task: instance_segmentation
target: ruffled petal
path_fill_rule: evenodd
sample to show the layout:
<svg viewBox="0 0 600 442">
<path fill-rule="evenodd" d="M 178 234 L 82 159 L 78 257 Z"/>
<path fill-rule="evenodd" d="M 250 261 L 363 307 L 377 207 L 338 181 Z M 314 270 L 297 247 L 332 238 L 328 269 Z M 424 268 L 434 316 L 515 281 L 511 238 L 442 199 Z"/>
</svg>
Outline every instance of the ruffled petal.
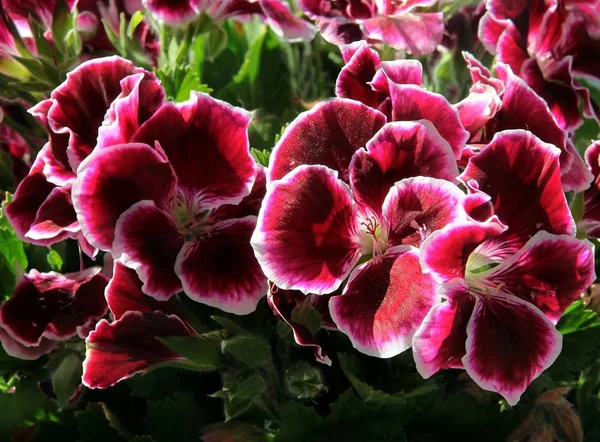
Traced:
<svg viewBox="0 0 600 442">
<path fill-rule="evenodd" d="M 355 151 L 366 144 L 373 136 L 386 122 L 386 117 L 377 110 L 356 101 L 345 99 L 335 99 L 318 105 L 309 111 L 303 113 L 292 122 L 287 128 L 271 154 L 270 165 L 267 175 L 268 181 L 274 181 L 282 178 L 296 167 L 302 165 L 323 165 L 338 171 L 342 179 L 347 182 L 350 161 Z"/>
<path fill-rule="evenodd" d="M 176 177 L 167 160 L 159 152 L 144 144 L 125 144 L 105 149 L 97 150 L 81 164 L 77 179 L 72 187 L 73 203 L 84 235 L 92 245 L 102 250 L 111 250 L 114 238 L 114 231 L 118 217 L 137 202 L 146 199 L 154 200 L 160 207 L 169 204 L 175 190 Z"/>
<path fill-rule="evenodd" d="M 316 33 L 316 28 L 308 22 L 298 17 L 291 12 L 288 5 L 281 0 L 260 0 L 260 5 L 265 16 L 266 22 L 273 30 L 276 34 L 291 42 L 305 41 L 309 41 L 313 39 Z"/>
<path fill-rule="evenodd" d="M 242 218 L 248 216 L 257 216 L 266 193 L 266 168 L 256 164 L 256 179 L 249 195 L 244 198 L 239 204 L 231 205 L 223 205 L 213 211 L 211 216 L 217 220 L 223 220 L 235 218 Z"/>
<path fill-rule="evenodd" d="M 469 137 L 469 133 L 462 126 L 457 110 L 442 96 L 425 90 L 414 85 L 401 85 L 393 83 L 389 85 L 392 104 L 392 117 L 394 121 L 402 121 L 429 120 L 435 127 L 439 133 L 450 145 L 456 159 L 460 158 L 465 144 Z"/>
<path fill-rule="evenodd" d="M 412 345 L 414 358 L 417 370 L 422 377 L 426 379 L 442 369 L 460 369 L 464 368 L 461 358 L 466 354 L 467 325 L 474 308 L 474 301 L 468 294 L 468 290 L 460 279 L 456 279 L 444 285 L 443 293 L 447 301 L 433 306 L 414 335 Z"/>
<path fill-rule="evenodd" d="M 257 226 L 251 241 L 257 258 L 266 276 L 281 288 L 299 290 L 306 294 L 321 294 L 333 292 L 349 274 L 362 253 L 356 239 L 358 231 L 357 216 L 349 188 L 338 177 L 338 173 L 324 166 L 300 166 L 280 180 L 270 184 L 257 221 Z"/>
<path fill-rule="evenodd" d="M 190 0 L 144 0 L 144 5 L 155 18 L 170 26 L 179 27 L 184 27 L 200 16 L 200 14 L 194 7 L 194 2 Z"/>
<path fill-rule="evenodd" d="M 209 234 L 202 236 L 191 242 L 186 242 L 178 256 L 175 265 L 175 272 L 182 281 L 184 292 L 195 301 L 232 313 L 241 315 L 248 314 L 254 311 L 260 299 L 267 294 L 267 281 L 259 266 L 250 243 L 250 239 L 256 225 L 256 219 L 253 215 L 244 218 L 219 222 L 213 226 Z"/>
<path fill-rule="evenodd" d="M 423 120 L 415 122 L 395 122 L 386 124 L 367 144 L 367 149 L 360 149 L 354 154 L 350 166 L 350 180 L 354 194 L 356 200 L 369 206 L 374 213 L 380 214 L 384 199 L 394 184 L 404 178 L 419 176 L 424 176 L 444 179 L 450 181 L 456 181 L 458 170 L 454 155 L 449 145 L 439 134 L 435 128 L 429 121 Z"/>
<path fill-rule="evenodd" d="M 72 203 L 70 187 L 56 187 L 50 193 L 46 199 L 39 208 L 29 230 L 25 235 L 28 239 L 38 243 L 49 240 L 58 241 L 79 232 L 80 228 Z"/>
<path fill-rule="evenodd" d="M 0 322 L 5 331 L 14 339 L 24 346 L 39 346 L 45 338 L 56 340 L 66 340 L 76 335 L 78 327 L 84 325 L 91 319 L 97 320 L 107 312 L 107 306 L 104 297 L 104 289 L 107 283 L 106 277 L 98 272 L 102 269 L 95 267 L 81 272 L 63 275 L 54 272 L 40 273 L 34 270 L 24 276 L 17 286 L 12 296 L 0 306 Z"/>
<path fill-rule="evenodd" d="M 86 341 L 87 346 L 86 355 L 83 365 L 82 383 L 89 388 L 107 388 L 138 373 L 143 373 L 158 364 L 185 360 L 184 358 L 169 349 L 155 338 L 165 336 L 189 336 L 193 334 L 189 328 L 176 316 L 159 312 L 143 313 L 131 311 L 126 313 L 117 321 L 109 324 L 105 319 L 99 322 L 94 331 L 90 333 Z"/>
<path fill-rule="evenodd" d="M 478 297 L 467 330 L 468 339 L 466 345 L 467 352 L 462 361 L 469 375 L 483 389 L 500 393 L 510 405 L 515 405 L 529 384 L 555 361 L 562 349 L 562 336 L 541 311 L 531 304 L 513 296 L 499 294 L 494 296 Z"/>
<path fill-rule="evenodd" d="M 594 179 L 594 175 L 592 175 L 586 166 L 586 164 L 574 145 L 571 139 L 567 140 L 566 154 L 572 158 L 571 164 L 568 170 L 564 170 L 561 163 L 561 180 L 563 191 L 567 192 L 571 191 L 576 192 L 581 192 L 588 189 Z"/>
<path fill-rule="evenodd" d="M 139 278 L 135 270 L 129 268 L 122 264 L 119 260 L 115 260 L 114 265 L 113 276 L 106 288 L 105 295 L 108 307 L 114 316 L 115 320 L 120 319 L 127 311 L 134 311 L 142 313 L 148 313 L 154 311 L 161 311 L 167 314 L 171 314 L 172 310 L 169 303 L 158 301 L 146 295 L 142 292 L 143 283 Z"/>
<path fill-rule="evenodd" d="M 352 273 L 343 294 L 332 298 L 329 305 L 333 320 L 341 331 L 349 336 L 353 346 L 362 353 L 382 358 L 389 358 L 395 356 L 411 347 L 413 335 L 433 305 L 439 302 L 436 284 L 430 275 L 423 274 L 419 262 L 418 250 L 400 247 L 395 249 L 389 249 L 382 257 L 374 259 L 358 268 Z"/>
<path fill-rule="evenodd" d="M 498 43 L 502 34 L 508 25 L 509 24 L 509 20 L 499 20 L 493 17 L 488 10 L 481 18 L 479 22 L 477 36 L 479 40 L 482 44 L 491 54 L 496 55 Z"/>
<path fill-rule="evenodd" d="M 248 136 L 247 129 L 250 122 L 250 113 L 215 99 L 206 94 L 194 92 L 188 101 L 177 104 L 165 104 L 143 125 L 131 141 L 153 145 L 157 141 L 165 153 L 178 178 L 179 186 L 197 195 L 197 201 L 202 201 L 202 206 L 206 208 L 227 204 L 237 204 L 250 193 L 255 177 L 255 163 L 249 152 Z"/>
<path fill-rule="evenodd" d="M 379 94 L 368 85 L 372 80 L 381 62 L 378 53 L 370 48 L 364 40 L 347 46 L 353 47 L 353 54 L 341 70 L 336 82 L 336 95 L 341 98 L 347 98 L 359 101 L 373 108 L 377 108 L 379 104 Z M 348 49 L 342 48 L 342 54 L 348 54 Z"/>
<path fill-rule="evenodd" d="M 521 250 L 493 269 L 485 276 L 487 280 L 491 281 L 498 285 L 503 284 L 505 290 L 536 306 L 554 323 L 558 322 L 562 313 L 595 281 L 594 258 L 594 247 L 592 243 L 586 240 L 582 241 L 566 235 L 553 235 L 546 232 L 539 232 L 530 239 Z"/>
<path fill-rule="evenodd" d="M 12 357 L 24 360 L 33 360 L 37 359 L 45 354 L 49 353 L 59 345 L 56 342 L 43 338 L 38 346 L 26 346 L 14 339 L 0 326 L 0 342 L 6 353 Z"/>
<path fill-rule="evenodd" d="M 459 179 L 466 183 L 470 180 L 478 182 L 479 190 L 489 195 L 494 208 L 494 213 L 499 217 L 500 221 L 509 227 L 507 231 L 493 240 L 508 253 L 517 251 L 538 231 L 543 230 L 557 234 L 574 234 L 574 222 L 561 187 L 559 164 L 560 151 L 554 146 L 544 143 L 528 131 L 520 130 L 510 130 L 496 134 L 490 144 L 477 155 L 469 160 L 469 164 Z"/>
<path fill-rule="evenodd" d="M 465 195 L 456 185 L 444 180 L 419 176 L 417 177 L 404 179 L 396 183 L 389 192 L 383 204 L 383 219 L 388 230 L 388 241 L 391 246 L 405 245 L 419 247 L 428 236 L 452 222 L 461 221 L 466 221 L 468 217 L 464 204 Z"/>
<path fill-rule="evenodd" d="M 115 239 L 113 245 L 113 255 L 128 267 L 134 268 L 143 284 L 142 291 L 158 300 L 166 300 L 183 289 L 181 283 L 174 270 L 177 256 L 184 244 L 184 240 L 179 233 L 172 217 L 158 208 L 153 201 L 144 200 L 136 203 L 121 215 L 117 221 L 115 229 Z"/>
</svg>

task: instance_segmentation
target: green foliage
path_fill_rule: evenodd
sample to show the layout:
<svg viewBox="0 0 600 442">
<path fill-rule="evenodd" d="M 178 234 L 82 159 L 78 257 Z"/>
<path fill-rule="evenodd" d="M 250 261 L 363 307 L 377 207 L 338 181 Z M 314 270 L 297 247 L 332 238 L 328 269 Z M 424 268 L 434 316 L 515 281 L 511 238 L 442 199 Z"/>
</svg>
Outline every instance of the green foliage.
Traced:
<svg viewBox="0 0 600 442">
<path fill-rule="evenodd" d="M 223 341 L 222 346 L 223 353 L 234 358 L 243 364 L 255 368 L 261 367 L 271 362 L 271 350 L 269 344 L 259 337 L 250 335 L 240 335 Z"/>
<path fill-rule="evenodd" d="M 176 392 L 173 396 L 162 399 L 149 402 L 144 420 L 148 429 L 148 433 L 155 442 L 197 442 L 201 429 L 206 423 L 203 418 L 203 414 L 197 404 L 194 395 L 190 393 Z"/>
<path fill-rule="evenodd" d="M 267 390 L 267 385 L 265 379 L 258 374 L 249 374 L 246 378 L 239 372 L 224 373 L 222 380 L 223 384 L 223 388 L 212 395 L 212 397 L 223 399 L 225 419 L 226 422 L 240 415 L 248 410 L 254 405 L 256 405 L 262 408 L 264 404 L 262 396 Z"/>
<path fill-rule="evenodd" d="M 155 338 L 175 352 L 186 358 L 190 362 L 186 366 L 191 369 L 202 371 L 208 371 L 215 370 L 219 367 L 221 354 L 219 345 L 219 341 L 210 336 L 171 336 L 167 337 L 161 337 Z"/>
<path fill-rule="evenodd" d="M 4 215 L 0 212 L 0 299 L 5 299 L 11 295 L 15 287 L 17 281 L 25 270 L 28 264 L 27 258 L 25 254 L 24 245 L 17 236 Z M 7 193 L 5 199 L 2 203 L 2 212 L 7 204 L 11 202 L 11 196 Z"/>
</svg>

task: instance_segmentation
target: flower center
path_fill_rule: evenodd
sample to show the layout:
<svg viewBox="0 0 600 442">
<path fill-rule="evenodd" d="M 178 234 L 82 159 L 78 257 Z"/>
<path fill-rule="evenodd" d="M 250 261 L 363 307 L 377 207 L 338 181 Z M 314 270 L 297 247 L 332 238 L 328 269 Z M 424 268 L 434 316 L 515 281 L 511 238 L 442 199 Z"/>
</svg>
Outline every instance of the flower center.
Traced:
<svg viewBox="0 0 600 442">
<path fill-rule="evenodd" d="M 382 255 L 386 250 L 388 245 L 386 232 L 381 227 L 381 225 L 375 216 L 370 216 L 360 223 L 363 229 L 362 230 L 359 241 L 362 247 L 362 251 L 363 255 L 372 255 L 374 258 Z"/>
<path fill-rule="evenodd" d="M 211 211 L 200 207 L 196 198 L 180 188 L 171 209 L 171 211 L 176 223 L 178 233 L 182 236 L 185 241 L 191 241 L 200 236 L 209 235 L 216 220 L 211 215 Z"/>
</svg>

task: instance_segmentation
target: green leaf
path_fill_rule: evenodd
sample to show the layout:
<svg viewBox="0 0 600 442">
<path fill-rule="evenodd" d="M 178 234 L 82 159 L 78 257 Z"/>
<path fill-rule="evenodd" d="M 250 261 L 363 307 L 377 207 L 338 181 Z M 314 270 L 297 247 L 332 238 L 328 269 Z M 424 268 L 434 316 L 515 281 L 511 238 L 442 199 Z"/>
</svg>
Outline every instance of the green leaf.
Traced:
<svg viewBox="0 0 600 442">
<path fill-rule="evenodd" d="M 5 298 L 11 295 L 14 290 L 17 281 L 27 267 L 28 263 L 23 244 L 19 239 L 3 214 L 4 207 L 12 200 L 10 196 L 7 192 L 6 198 L 2 203 L 2 211 L 0 211 L 0 288 L 0 297 Z"/>
<path fill-rule="evenodd" d="M 223 399 L 225 416 L 225 421 L 228 421 L 238 416 L 246 411 L 259 400 L 261 395 L 266 391 L 266 383 L 263 377 L 257 374 L 254 374 L 244 379 L 240 379 L 239 373 L 232 374 L 226 373 L 223 376 L 223 388 L 211 396 Z"/>
<path fill-rule="evenodd" d="M 127 27 L 127 37 L 131 39 L 135 37 L 134 36 L 135 31 L 139 25 L 143 22 L 144 18 L 144 10 L 137 10 L 131 17 L 129 23 Z"/>
<path fill-rule="evenodd" d="M 81 378 L 83 373 L 82 360 L 78 355 L 71 353 L 62 359 L 52 374 L 52 387 L 57 399 L 60 409 L 66 406 L 78 387 L 81 383 Z"/>
<path fill-rule="evenodd" d="M 595 311 L 585 308 L 582 300 L 577 300 L 567 308 L 557 325 L 558 330 L 564 335 L 586 329 L 600 326 L 600 317 Z"/>
<path fill-rule="evenodd" d="M 191 362 L 194 369 L 201 371 L 210 371 L 218 369 L 220 364 L 221 353 L 218 340 L 212 337 L 198 336 L 163 336 L 156 339 Z"/>
<path fill-rule="evenodd" d="M 271 362 L 271 351 L 270 346 L 266 341 L 259 337 L 251 335 L 240 335 L 227 340 L 223 341 L 221 346 L 223 353 L 231 356 L 247 366 L 255 368 L 264 366 Z"/>
<path fill-rule="evenodd" d="M 207 38 L 205 42 L 205 53 L 208 60 L 213 61 L 224 51 L 227 46 L 228 34 L 221 26 L 217 25 L 213 25 L 208 33 Z"/>
<path fill-rule="evenodd" d="M 148 402 L 147 412 L 144 421 L 145 421 L 151 437 L 157 442 L 198 442 L 200 430 L 206 423 L 204 415 L 196 403 L 193 394 L 188 392 L 176 392 L 172 397 Z"/>
<path fill-rule="evenodd" d="M 70 9 L 65 0 L 58 0 L 55 5 L 52 20 L 52 29 L 53 43 L 60 52 L 65 53 L 65 40 L 68 32 L 74 28 L 73 15 L 70 10 Z"/>
</svg>

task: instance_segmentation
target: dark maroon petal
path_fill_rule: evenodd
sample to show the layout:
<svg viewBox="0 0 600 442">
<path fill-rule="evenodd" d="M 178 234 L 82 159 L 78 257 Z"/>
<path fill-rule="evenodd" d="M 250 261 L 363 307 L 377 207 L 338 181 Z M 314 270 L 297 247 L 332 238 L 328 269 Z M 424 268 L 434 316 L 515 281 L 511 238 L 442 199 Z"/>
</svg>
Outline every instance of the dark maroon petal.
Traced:
<svg viewBox="0 0 600 442">
<path fill-rule="evenodd" d="M 377 52 L 370 48 L 366 42 L 363 41 L 349 45 L 357 47 L 353 54 L 346 64 L 341 70 L 336 82 L 336 95 L 341 98 L 349 98 L 363 103 L 373 108 L 377 108 L 379 104 L 379 94 L 368 85 L 373 79 L 381 61 Z M 341 52 L 344 53 L 344 48 Z"/>
<path fill-rule="evenodd" d="M 447 301 L 433 306 L 423 321 L 413 338 L 413 355 L 417 370 L 422 377 L 427 379 L 441 369 L 464 368 L 461 359 L 466 354 L 467 325 L 473 311 L 474 301 L 468 294 L 468 290 L 459 278 L 444 285 L 444 295 L 448 298 Z"/>
<path fill-rule="evenodd" d="M 435 127 L 439 133 L 450 145 L 456 159 L 460 158 L 465 144 L 469 137 L 469 133 L 462 126 L 457 110 L 442 96 L 425 90 L 415 85 L 401 85 L 393 83 L 389 85 L 392 104 L 392 117 L 394 121 L 402 121 L 429 120 Z"/>
<path fill-rule="evenodd" d="M 309 41 L 314 38 L 316 31 L 315 27 L 307 21 L 303 20 L 292 13 L 288 5 L 283 0 L 260 0 L 259 3 L 266 18 L 266 22 L 273 30 L 276 34 L 291 42 L 304 41 Z"/>
<path fill-rule="evenodd" d="M 107 278 L 100 274 L 100 268 L 96 267 L 77 273 L 62 275 L 54 272 L 42 274 L 34 270 L 24 276 L 17 286 L 11 298 L 0 305 L 0 322 L 5 331 L 14 339 L 26 346 L 39 346 L 44 337 L 54 340 L 65 340 L 77 335 L 77 328 L 92 319 L 98 319 L 106 313 L 107 307 L 104 297 L 104 289 L 107 283 Z"/>
<path fill-rule="evenodd" d="M 497 54 L 497 60 L 510 66 L 513 71 L 521 75 L 523 66 L 529 59 L 529 55 L 527 52 L 527 42 L 525 37 L 517 28 L 514 23 L 508 21 L 497 42 L 497 46 L 496 50 Z"/>
<path fill-rule="evenodd" d="M 584 202 L 585 210 L 581 221 L 579 227 L 584 229 L 590 237 L 600 237 L 600 142 L 593 142 L 587 149 L 585 153 L 586 161 L 594 177 L 594 180 L 589 188 L 584 192 Z"/>
<path fill-rule="evenodd" d="M 188 101 L 178 104 L 165 104 L 141 127 L 134 137 L 132 141 L 146 143 L 153 147 L 157 141 L 166 154 L 178 178 L 179 187 L 200 195 L 203 207 L 208 208 L 228 204 L 237 204 L 250 193 L 256 174 L 254 161 L 249 153 L 247 128 L 250 122 L 250 113 L 213 98 L 206 94 L 193 92 Z"/>
<path fill-rule="evenodd" d="M 266 193 L 266 168 L 256 164 L 256 179 L 249 195 L 244 198 L 239 204 L 233 205 L 224 205 L 219 207 L 212 213 L 212 217 L 218 220 L 223 220 L 235 218 L 242 218 L 248 216 L 257 216 Z"/>
<path fill-rule="evenodd" d="M 71 196 L 71 187 L 56 187 L 50 193 L 38 210 L 36 217 L 26 235 L 26 237 L 37 242 L 52 239 L 56 241 L 69 236 L 73 236 L 72 234 L 79 232 L 80 228 L 72 203 Z"/>
<path fill-rule="evenodd" d="M 479 185 L 479 190 L 490 196 L 496 214 L 502 223 L 508 226 L 508 230 L 492 240 L 507 252 L 515 252 L 538 231 L 543 230 L 557 234 L 574 234 L 574 222 L 562 190 L 558 158 L 561 152 L 552 145 L 544 143 L 529 132 L 522 130 L 510 130 L 496 134 L 490 144 L 477 155 L 469 160 L 469 164 L 461 176 L 463 183 L 474 179 Z"/>
<path fill-rule="evenodd" d="M 358 221 L 350 190 L 337 176 L 337 172 L 322 166 L 300 166 L 280 180 L 271 183 L 257 221 L 257 226 L 251 241 L 257 258 L 266 276 L 281 288 L 299 290 L 306 294 L 321 294 L 333 292 L 349 274 L 360 257 L 360 246 L 357 242 Z"/>
<path fill-rule="evenodd" d="M 398 248 L 388 250 L 383 256 L 374 259 L 358 268 L 352 273 L 343 294 L 332 298 L 329 305 L 333 320 L 341 331 L 349 336 L 353 346 L 363 353 L 382 358 L 387 358 L 395 356 L 411 347 L 413 335 L 433 305 L 439 301 L 437 294 L 437 286 L 430 275 L 423 274 L 419 262 L 418 249 Z"/>
<path fill-rule="evenodd" d="M 115 320 L 120 319 L 127 311 L 135 311 L 143 313 L 148 313 L 154 311 L 161 311 L 167 314 L 171 314 L 172 310 L 169 303 L 158 301 L 146 295 L 142 291 L 143 283 L 139 278 L 135 270 L 129 268 L 122 264 L 119 260 L 114 260 L 114 273 L 106 288 L 105 295 L 109 309 L 113 313 Z"/>
<path fill-rule="evenodd" d="M 73 186 L 73 203 L 84 235 L 91 244 L 103 250 L 111 250 L 114 238 L 114 231 L 118 217 L 137 202 L 146 199 L 152 200 L 161 206 L 169 204 L 175 190 L 176 178 L 173 170 L 166 159 L 159 152 L 144 144 L 126 144 L 98 150 L 81 164 L 77 179 Z"/>
<path fill-rule="evenodd" d="M 131 141 L 134 135 L 142 124 L 150 118 L 162 105 L 165 97 L 164 90 L 157 79 L 149 78 L 143 73 L 128 76 L 121 80 L 121 93 L 113 102 L 107 112 L 103 124 L 98 131 L 97 148 L 127 143 Z"/>
<path fill-rule="evenodd" d="M 540 310 L 531 304 L 511 295 L 499 293 L 491 296 L 479 296 L 476 301 L 472 316 L 467 327 L 466 355 L 462 360 L 468 374 L 483 389 L 500 393 L 511 405 L 515 405 L 529 384 L 554 362 L 562 349 L 562 336 Z"/>
<path fill-rule="evenodd" d="M 361 26 L 353 21 L 344 17 L 318 17 L 316 22 L 320 35 L 328 42 L 335 45 L 340 45 L 349 44 L 360 40 L 365 39 Z"/>
<path fill-rule="evenodd" d="M 443 13 L 439 13 L 406 13 L 390 16 L 380 16 L 368 19 L 363 22 L 363 28 L 365 33 L 369 39 L 381 41 L 398 50 L 404 50 L 413 55 L 421 55 L 433 52 L 442 39 L 444 31 Z"/>
<path fill-rule="evenodd" d="M 388 230 L 388 241 L 391 246 L 405 245 L 419 247 L 428 236 L 452 222 L 459 221 L 466 221 L 468 217 L 464 204 L 465 195 L 456 185 L 444 180 L 419 176 L 401 180 L 392 187 L 383 204 L 383 217 Z"/>
<path fill-rule="evenodd" d="M 140 68 L 135 67 L 131 61 L 114 56 L 91 60 L 81 65 L 67 75 L 67 80 L 52 92 L 51 98 L 54 102 L 48 113 L 48 120 L 50 127 L 54 132 L 69 134 L 68 160 L 72 170 L 76 171 L 78 166 L 91 152 L 96 144 L 98 131 L 111 104 L 121 94 L 121 86 L 120 81 L 127 76 L 137 73 L 144 73 L 150 78 L 155 79 L 153 75 Z"/>
<path fill-rule="evenodd" d="M 569 170 L 565 172 L 561 165 L 561 179 L 563 191 L 567 192 L 571 191 L 580 192 L 587 190 L 594 179 L 594 176 L 589 171 L 583 159 L 578 152 L 573 143 L 570 139 L 567 140 L 566 155 L 570 156 L 572 160 Z"/>
<path fill-rule="evenodd" d="M 83 364 L 83 384 L 89 388 L 107 388 L 138 373 L 144 373 L 154 366 L 165 363 L 185 360 L 184 358 L 169 349 L 155 338 L 165 336 L 189 336 L 193 333 L 177 316 L 165 314 L 157 311 L 149 313 L 143 313 L 131 311 L 125 313 L 119 320 L 112 323 L 103 320 L 98 323 L 95 330 L 91 332 L 86 341 L 87 347 L 86 358 Z"/>
<path fill-rule="evenodd" d="M 384 199 L 394 184 L 404 178 L 419 176 L 425 176 L 439 178 L 451 181 L 456 181 L 458 170 L 453 153 L 449 145 L 439 134 L 435 128 L 429 121 L 423 120 L 415 122 L 395 122 L 386 124 L 367 144 L 367 150 L 361 149 L 354 154 L 350 167 L 350 180 L 354 194 L 356 200 L 369 206 L 374 213 L 380 214 Z"/>
<path fill-rule="evenodd" d="M 497 284 L 503 284 L 505 290 L 538 307 L 552 322 L 557 323 L 565 309 L 580 296 L 592 283 L 595 279 L 594 262 L 594 247 L 588 240 L 583 241 L 564 235 L 552 235 L 546 232 L 539 232 L 530 239 L 521 250 L 495 268 L 485 278 Z"/>
<path fill-rule="evenodd" d="M 153 16 L 159 20 L 170 26 L 184 27 L 201 15 L 193 8 L 193 1 L 189 0 L 145 0 L 144 5 Z"/>
<path fill-rule="evenodd" d="M 46 145 L 39 153 L 29 173 L 21 182 L 16 190 L 11 203 L 5 207 L 3 211 L 18 237 L 24 241 L 29 241 L 25 236 L 36 218 L 37 212 L 44 202 L 56 187 L 55 185 L 48 182 L 43 172 L 44 165 L 43 156 L 48 147 Z"/>
<path fill-rule="evenodd" d="M 38 346 L 26 346 L 14 339 L 0 326 L 0 342 L 5 351 L 8 355 L 19 359 L 28 360 L 33 360 L 37 359 L 43 355 L 49 353 L 57 347 L 57 343 L 53 341 L 43 338 Z"/>
<path fill-rule="evenodd" d="M 170 214 L 160 210 L 153 201 L 143 200 L 135 204 L 121 215 L 117 221 L 115 229 L 115 239 L 113 245 L 113 255 L 129 268 L 134 268 L 143 284 L 142 291 L 158 300 L 166 300 L 183 289 L 181 283 L 174 270 L 177 256 L 185 243 L 178 231 L 175 221 Z"/>
<path fill-rule="evenodd" d="M 385 123 L 386 119 L 382 113 L 361 103 L 346 99 L 335 99 L 320 104 L 296 118 L 288 127 L 272 153 L 267 177 L 270 182 L 281 178 L 298 166 L 305 164 L 323 165 L 338 171 L 342 179 L 347 182 L 350 162 L 352 156 L 357 149 L 364 146 Z"/>
<path fill-rule="evenodd" d="M 214 225 L 210 233 L 191 242 L 186 242 L 177 258 L 174 270 L 182 282 L 185 293 L 194 300 L 228 312 L 243 315 L 254 311 L 260 299 L 265 296 L 267 289 L 267 282 L 255 257 L 250 241 L 257 220 L 253 215 L 242 219 L 222 221 Z"/>
</svg>

